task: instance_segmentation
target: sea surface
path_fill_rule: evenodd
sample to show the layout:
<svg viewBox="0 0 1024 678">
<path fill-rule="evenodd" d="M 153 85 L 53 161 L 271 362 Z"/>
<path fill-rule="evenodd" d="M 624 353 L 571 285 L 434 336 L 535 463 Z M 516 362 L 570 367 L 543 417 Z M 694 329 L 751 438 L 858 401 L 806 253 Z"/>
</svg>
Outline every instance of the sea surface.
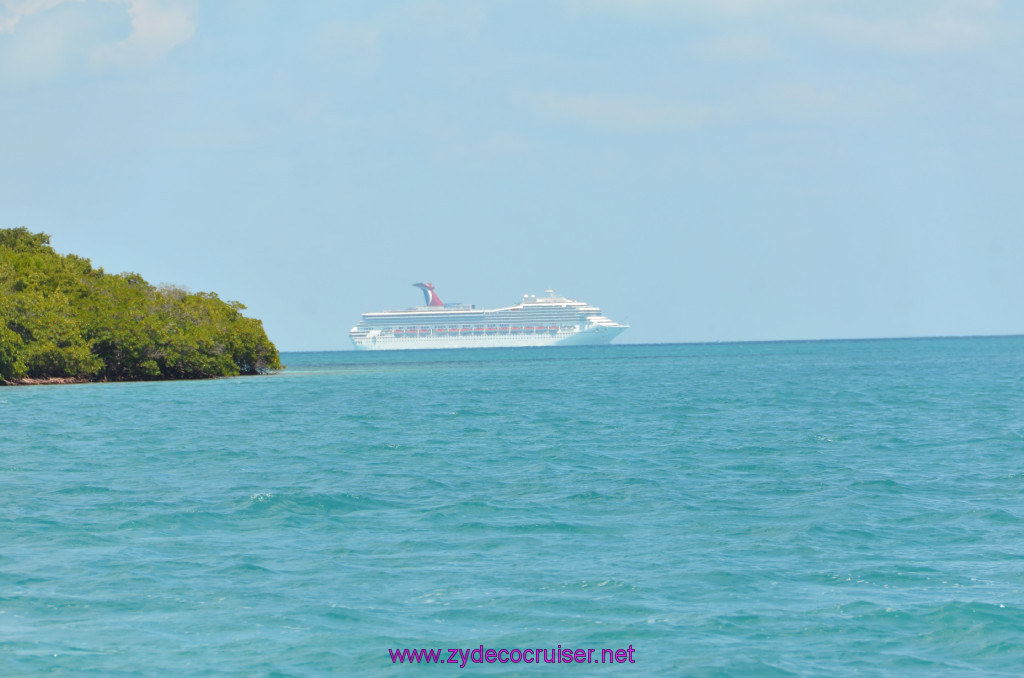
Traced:
<svg viewBox="0 0 1024 678">
<path fill-rule="evenodd" d="M 289 369 L 274 376 L 201 381 L 0 388 L 0 675 L 153 675 L 890 676 L 1018 676 L 1024 674 L 1024 337 L 467 350 L 402 353 L 295 353 L 282 356 Z M 634 649 L 632 664 L 543 663 L 393 664 L 388 650 L 480 648 Z"/>
</svg>

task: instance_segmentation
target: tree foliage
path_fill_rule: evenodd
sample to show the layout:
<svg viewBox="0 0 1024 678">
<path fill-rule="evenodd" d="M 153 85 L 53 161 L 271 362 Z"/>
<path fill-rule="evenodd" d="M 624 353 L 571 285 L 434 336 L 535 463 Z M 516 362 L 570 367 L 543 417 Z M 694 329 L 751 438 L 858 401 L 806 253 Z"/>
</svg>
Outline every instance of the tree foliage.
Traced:
<svg viewBox="0 0 1024 678">
<path fill-rule="evenodd" d="M 92 267 L 90 260 L 72 255 L 59 255 L 49 246 L 50 236 L 18 228 L 0 230 L 0 380 L 61 377 L 101 380 L 187 379 L 264 373 L 281 367 L 277 348 L 269 341 L 259 320 L 242 316 L 243 304 L 221 300 L 215 293 L 191 293 L 173 286 L 154 287 L 134 272 L 112 275 Z"/>
</svg>

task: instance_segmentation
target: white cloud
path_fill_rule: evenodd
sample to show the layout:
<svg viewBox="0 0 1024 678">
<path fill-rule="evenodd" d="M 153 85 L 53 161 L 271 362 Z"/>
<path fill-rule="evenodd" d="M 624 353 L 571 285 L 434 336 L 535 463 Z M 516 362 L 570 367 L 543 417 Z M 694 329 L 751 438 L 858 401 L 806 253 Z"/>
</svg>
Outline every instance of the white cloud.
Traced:
<svg viewBox="0 0 1024 678">
<path fill-rule="evenodd" d="M 90 63 L 95 67 L 144 65 L 159 60 L 176 47 L 188 41 L 195 32 L 196 0 L 0 0 L 0 75 L 6 82 L 23 83 L 48 79 L 75 65 Z M 111 42 L 111 37 L 122 31 L 126 18 L 130 20 L 131 30 L 123 39 Z"/>
<path fill-rule="evenodd" d="M 698 127 L 713 121 L 716 112 L 710 107 L 697 105 L 690 106 L 647 100 L 601 96 L 575 96 L 552 93 L 544 93 L 535 98 L 535 106 L 547 114 L 561 118 L 596 126 L 632 132 L 649 132 Z"/>
<path fill-rule="evenodd" d="M 389 14 L 389 21 L 403 32 L 412 31 L 419 33 L 427 32 L 437 34 L 448 34 L 466 36 L 477 36 L 486 22 L 486 3 L 446 0 L 408 0 Z"/>
<path fill-rule="evenodd" d="M 824 83 L 805 80 L 793 80 L 773 83 L 753 93 L 743 110 L 756 115 L 772 115 L 791 120 L 821 120 L 842 121 L 871 119 L 886 115 L 893 109 L 903 107 L 918 98 L 919 94 L 913 86 L 903 83 L 886 81 L 859 83 Z"/>
<path fill-rule="evenodd" d="M 965 50 L 980 46 L 990 41 L 993 35 L 992 23 L 984 18 L 943 12 L 907 19 L 868 19 L 852 16 L 822 16 L 807 21 L 808 26 L 818 33 L 848 44 L 881 48 L 892 51 L 914 53 L 929 53 Z"/>
<path fill-rule="evenodd" d="M 749 33 L 737 34 L 715 36 L 700 42 L 697 46 L 701 54 L 717 59 L 732 60 L 757 60 L 773 56 L 777 53 L 778 49 L 774 42 L 766 36 Z"/>
<path fill-rule="evenodd" d="M 84 1 L 82 0 L 0 0 L 0 33 L 12 33 L 23 18 L 52 8 L 70 1 Z"/>
<path fill-rule="evenodd" d="M 93 63 L 98 66 L 117 65 L 133 65 L 151 63 L 160 59 L 176 47 L 190 40 L 195 31 L 195 2 L 191 0 L 122 0 L 127 3 L 132 25 L 132 33 L 126 38 L 118 42 L 99 46 L 93 53 Z"/>
<path fill-rule="evenodd" d="M 569 9 L 578 12 L 605 11 L 609 10 L 634 13 L 675 13 L 738 16 L 768 14 L 800 5 L 801 0 L 566 0 L 566 4 Z"/>
<path fill-rule="evenodd" d="M 717 37 L 714 23 L 704 27 L 712 33 L 708 41 L 709 55 L 733 58 L 747 51 L 752 55 L 767 46 L 766 39 L 756 36 L 775 33 L 786 28 L 859 47 L 907 53 L 932 53 L 972 49 L 989 43 L 998 33 L 1006 17 L 1000 0 L 902 0 L 898 2 L 871 0 L 835 0 L 826 3 L 819 0 L 565 0 L 567 8 L 575 14 L 609 12 L 654 20 L 668 19 L 681 20 L 693 17 L 709 20 L 723 28 L 741 24 L 746 32 L 744 38 Z"/>
<path fill-rule="evenodd" d="M 808 82 L 787 82 L 773 85 L 767 89 L 764 103 L 764 108 L 782 113 L 788 117 L 798 116 L 807 117 L 829 116 L 841 112 L 848 112 L 853 108 L 852 103 L 856 98 L 850 96 L 844 89 L 834 86 L 825 86 Z"/>
<path fill-rule="evenodd" d="M 19 29 L 16 35 L 11 35 L 4 41 L 0 50 L 0 81 L 15 84 L 24 84 L 48 79 L 60 73 L 83 41 L 83 27 L 71 16 L 61 15 L 44 22 L 33 22 Z"/>
<path fill-rule="evenodd" d="M 355 72 L 369 72 L 376 68 L 379 60 L 381 29 L 368 23 L 332 22 L 321 27 L 310 42 L 310 48 L 313 54 L 321 60 Z"/>
</svg>

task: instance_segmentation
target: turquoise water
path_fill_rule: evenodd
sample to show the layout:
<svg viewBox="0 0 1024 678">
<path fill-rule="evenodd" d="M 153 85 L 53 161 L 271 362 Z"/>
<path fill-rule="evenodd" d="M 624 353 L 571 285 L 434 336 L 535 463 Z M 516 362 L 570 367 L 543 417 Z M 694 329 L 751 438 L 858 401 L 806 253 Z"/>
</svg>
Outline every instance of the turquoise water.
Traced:
<svg viewBox="0 0 1024 678">
<path fill-rule="evenodd" d="M 1021 675 L 1024 666 L 1024 338 L 756 344 L 627 346 L 376 354 L 285 354 L 289 369 L 278 376 L 207 381 L 6 388 L 0 392 L 0 674 L 151 675 L 660 675 L 665 676 L 830 675 Z M 493 664 L 392 666 L 389 648 L 476 648 L 635 648 L 635 664 Z"/>
</svg>

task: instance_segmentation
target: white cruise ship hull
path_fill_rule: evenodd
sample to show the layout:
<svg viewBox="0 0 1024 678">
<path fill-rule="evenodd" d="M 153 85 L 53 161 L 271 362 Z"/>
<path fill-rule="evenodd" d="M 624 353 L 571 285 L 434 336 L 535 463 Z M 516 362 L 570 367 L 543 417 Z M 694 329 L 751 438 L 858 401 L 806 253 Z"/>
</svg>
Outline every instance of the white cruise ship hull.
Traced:
<svg viewBox="0 0 1024 678">
<path fill-rule="evenodd" d="M 398 350 L 476 348 L 494 348 L 595 345 L 608 344 L 628 326 L 608 327 L 596 326 L 588 329 L 573 329 L 561 331 L 526 334 L 474 333 L 454 337 L 432 333 L 418 334 L 412 337 L 404 337 L 370 331 L 363 336 L 352 336 L 353 345 L 356 350 Z"/>
<path fill-rule="evenodd" d="M 609 343 L 628 327 L 601 315 L 600 309 L 586 303 L 556 296 L 549 290 L 549 297 L 524 296 L 523 302 L 515 306 L 493 309 L 480 309 L 465 305 L 443 305 L 428 282 L 415 285 L 424 289 L 428 305 L 405 310 L 364 313 L 361 320 L 349 333 L 355 350 L 396 350 L 600 345 Z"/>
</svg>

